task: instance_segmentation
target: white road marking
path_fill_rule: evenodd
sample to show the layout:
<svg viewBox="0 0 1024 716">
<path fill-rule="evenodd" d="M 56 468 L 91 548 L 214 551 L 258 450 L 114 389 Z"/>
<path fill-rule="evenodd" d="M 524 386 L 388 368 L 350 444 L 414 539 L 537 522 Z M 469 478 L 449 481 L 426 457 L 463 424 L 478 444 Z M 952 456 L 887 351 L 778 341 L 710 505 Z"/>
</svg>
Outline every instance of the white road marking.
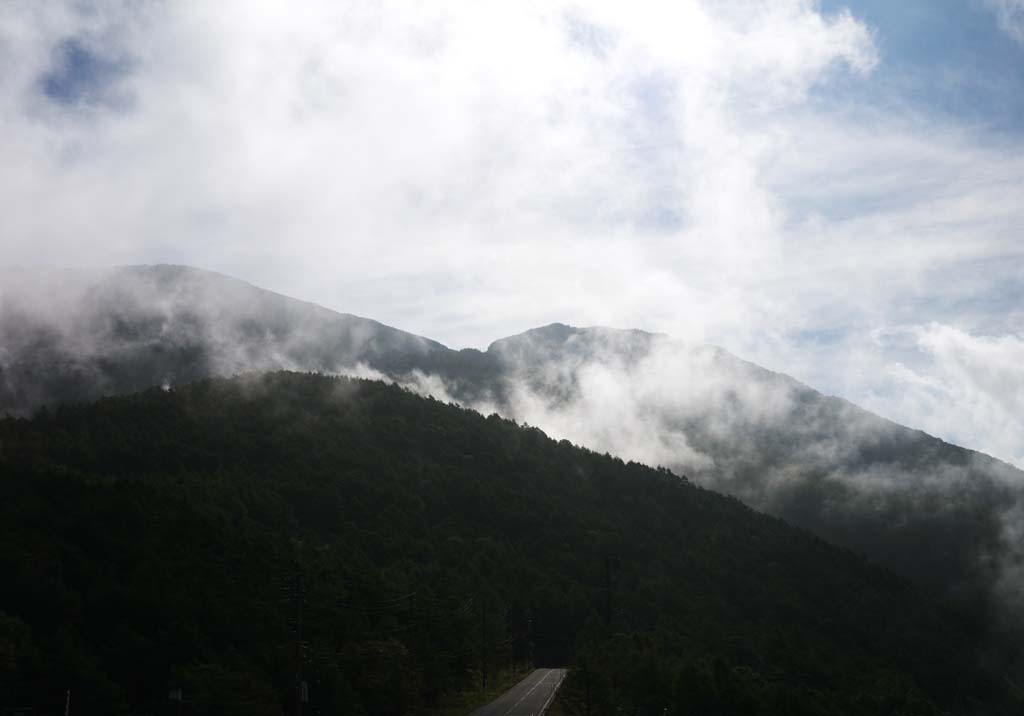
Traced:
<svg viewBox="0 0 1024 716">
<path fill-rule="evenodd" d="M 552 690 L 550 695 L 538 713 L 538 716 L 543 716 L 553 700 L 561 684 L 565 677 L 566 672 L 562 670 L 561 676 Z"/>
<path fill-rule="evenodd" d="M 503 716 L 507 716 L 528 696 L 550 676 L 553 670 L 549 669 L 545 675 L 535 684 L 508 709 Z"/>
</svg>

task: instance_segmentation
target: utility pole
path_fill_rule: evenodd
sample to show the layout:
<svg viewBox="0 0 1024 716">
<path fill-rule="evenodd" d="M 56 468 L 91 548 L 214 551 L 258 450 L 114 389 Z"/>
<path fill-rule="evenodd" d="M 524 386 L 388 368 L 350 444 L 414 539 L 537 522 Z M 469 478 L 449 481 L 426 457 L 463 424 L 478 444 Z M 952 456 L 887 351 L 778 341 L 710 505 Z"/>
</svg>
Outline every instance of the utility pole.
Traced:
<svg viewBox="0 0 1024 716">
<path fill-rule="evenodd" d="M 612 619 L 612 604 L 611 581 L 611 556 L 605 555 L 605 602 L 606 624 L 611 631 Z"/>
<path fill-rule="evenodd" d="M 183 693 L 182 689 L 179 687 L 170 689 L 168 695 L 169 701 L 176 704 L 175 711 L 178 716 L 180 716 L 182 709 Z"/>
<path fill-rule="evenodd" d="M 294 694 L 294 716 L 302 716 L 303 704 L 308 701 L 308 686 L 302 677 L 303 652 L 302 629 L 302 615 L 305 598 L 305 586 L 300 572 L 287 579 L 285 589 L 288 594 L 291 609 L 290 624 L 292 635 L 292 674 Z"/>
<path fill-rule="evenodd" d="M 418 644 L 416 624 L 416 606 L 415 599 L 417 591 L 416 588 L 417 584 L 413 583 L 410 588 L 408 600 L 408 611 L 409 633 L 411 638 Z"/>
<path fill-rule="evenodd" d="M 304 683 L 302 677 L 302 617 L 304 597 L 304 586 L 301 573 L 296 576 L 296 639 L 295 643 L 296 649 L 296 716 L 302 716 L 303 701 L 304 693 Z"/>
<path fill-rule="evenodd" d="M 527 641 L 528 655 L 530 666 L 535 665 L 536 658 L 535 653 L 535 637 L 533 627 L 533 613 L 531 608 L 527 613 Z"/>
<path fill-rule="evenodd" d="M 482 665 L 481 669 L 482 679 L 482 693 L 486 693 L 487 679 L 487 668 L 488 664 L 487 653 L 486 623 L 487 619 L 487 606 L 486 599 L 481 599 L 481 655 Z"/>
<path fill-rule="evenodd" d="M 588 668 L 584 671 L 585 687 L 586 709 L 586 716 L 591 716 L 591 706 L 592 702 L 591 693 L 591 676 Z"/>
</svg>

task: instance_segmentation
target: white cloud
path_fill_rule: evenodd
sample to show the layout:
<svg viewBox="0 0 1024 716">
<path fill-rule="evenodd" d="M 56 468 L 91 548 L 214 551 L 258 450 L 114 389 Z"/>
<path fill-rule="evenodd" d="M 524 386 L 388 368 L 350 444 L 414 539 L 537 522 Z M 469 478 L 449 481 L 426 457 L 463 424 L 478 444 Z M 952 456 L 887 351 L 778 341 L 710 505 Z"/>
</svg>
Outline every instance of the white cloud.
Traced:
<svg viewBox="0 0 1024 716">
<path fill-rule="evenodd" d="M 198 265 L 459 345 L 476 345 L 548 321 L 645 327 L 716 344 L 855 399 L 872 387 L 873 331 L 937 321 L 992 335 L 1008 332 L 1022 309 L 998 304 L 997 285 L 1012 286 L 1024 262 L 1016 228 L 1023 223 L 1024 165 L 1020 146 L 890 107 L 834 106 L 826 112 L 813 97 L 883 72 L 872 30 L 848 13 L 825 15 L 814 0 L 761 0 L 654 2 L 412 3 L 259 2 L 98 2 L 7 2 L 0 17 L 0 209 L 3 213 L 0 264 L 177 262 Z M 112 80 L 121 103 L 54 104 L 40 89 L 69 37 L 129 69 Z M 824 330 L 840 333 L 839 343 L 808 340 Z"/>
<path fill-rule="evenodd" d="M 997 15 L 1000 27 L 1005 32 L 1016 41 L 1024 46 L 1024 0 L 983 0 Z"/>
<path fill-rule="evenodd" d="M 710 6 L 692 1 L 674 4 L 642 3 L 625 12 L 618 3 L 365 5 L 263 3 L 258 13 L 243 3 L 108 6 L 106 13 L 42 12 L 35 3 L 15 4 L 4 20 L 4 34 L 20 61 L 2 96 L 6 120 L 2 181 L 9 223 L 2 259 L 12 264 L 55 255 L 68 262 L 181 260 L 217 268 L 327 303 L 462 341 L 497 335 L 492 321 L 474 326 L 473 311 L 484 293 L 506 296 L 496 308 L 514 324 L 535 319 L 553 283 L 565 297 L 551 309 L 602 316 L 614 310 L 602 298 L 609 281 L 622 288 L 633 313 L 649 310 L 652 300 L 634 287 L 669 261 L 674 294 L 706 293 L 750 272 L 751 255 L 771 253 L 779 211 L 776 199 L 759 182 L 759 163 L 769 140 L 755 125 L 802 101 L 811 87 L 840 65 L 867 72 L 875 59 L 868 31 L 846 15 L 824 19 L 810 2 L 745 2 Z M 77 36 L 104 37 L 108 52 L 134 58 L 134 73 L 123 81 L 134 102 L 129 112 L 53 108 L 37 90 L 61 40 Z M 690 289 L 678 268 L 699 263 L 712 285 Z M 682 233 L 649 226 L 650 218 L 668 211 L 682 216 Z M 580 28 L 606 39 L 599 53 L 579 41 Z M 436 293 L 439 299 L 423 308 L 423 293 Z"/>
<path fill-rule="evenodd" d="M 874 397 L 874 407 L 934 434 L 946 436 L 953 441 L 1024 467 L 1024 338 L 1014 334 L 992 336 L 974 335 L 955 327 L 936 323 L 911 330 L 910 336 L 920 354 L 914 364 L 898 362 L 886 366 L 885 378 L 890 382 L 891 389 L 886 395 Z"/>
</svg>

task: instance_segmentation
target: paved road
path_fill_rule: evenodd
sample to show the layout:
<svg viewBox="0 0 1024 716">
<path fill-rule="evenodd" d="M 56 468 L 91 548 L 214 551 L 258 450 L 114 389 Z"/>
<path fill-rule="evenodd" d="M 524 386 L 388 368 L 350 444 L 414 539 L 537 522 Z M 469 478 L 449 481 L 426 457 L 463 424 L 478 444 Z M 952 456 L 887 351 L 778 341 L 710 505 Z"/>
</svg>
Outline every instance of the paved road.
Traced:
<svg viewBox="0 0 1024 716">
<path fill-rule="evenodd" d="M 469 716 L 541 716 L 549 706 L 566 673 L 566 669 L 536 669 L 524 679 L 492 702 L 473 711 Z"/>
</svg>

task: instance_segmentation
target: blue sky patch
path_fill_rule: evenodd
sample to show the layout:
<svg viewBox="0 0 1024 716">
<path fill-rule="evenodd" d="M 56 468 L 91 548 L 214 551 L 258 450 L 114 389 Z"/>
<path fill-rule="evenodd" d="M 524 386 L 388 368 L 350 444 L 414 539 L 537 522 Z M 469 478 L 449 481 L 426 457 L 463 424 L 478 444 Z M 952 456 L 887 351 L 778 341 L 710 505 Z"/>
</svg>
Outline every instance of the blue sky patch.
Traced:
<svg viewBox="0 0 1024 716">
<path fill-rule="evenodd" d="M 54 58 L 51 67 L 40 79 L 41 90 L 46 97 L 58 104 L 68 106 L 102 106 L 115 107 L 124 103 L 124 96 L 117 91 L 117 84 L 128 72 L 131 63 L 123 59 L 112 59 L 97 52 L 81 39 L 73 37 L 60 42 L 53 52 Z"/>
<path fill-rule="evenodd" d="M 873 74 L 844 91 L 852 91 L 854 100 L 877 106 L 905 105 L 933 116 L 949 118 L 1001 132 L 1024 133 L 1024 47 L 1000 28 L 998 15 L 988 4 L 978 0 L 822 0 L 822 10 L 830 14 L 846 9 L 873 29 L 881 63 Z M 827 91 L 826 101 L 834 101 L 843 88 Z"/>
</svg>

